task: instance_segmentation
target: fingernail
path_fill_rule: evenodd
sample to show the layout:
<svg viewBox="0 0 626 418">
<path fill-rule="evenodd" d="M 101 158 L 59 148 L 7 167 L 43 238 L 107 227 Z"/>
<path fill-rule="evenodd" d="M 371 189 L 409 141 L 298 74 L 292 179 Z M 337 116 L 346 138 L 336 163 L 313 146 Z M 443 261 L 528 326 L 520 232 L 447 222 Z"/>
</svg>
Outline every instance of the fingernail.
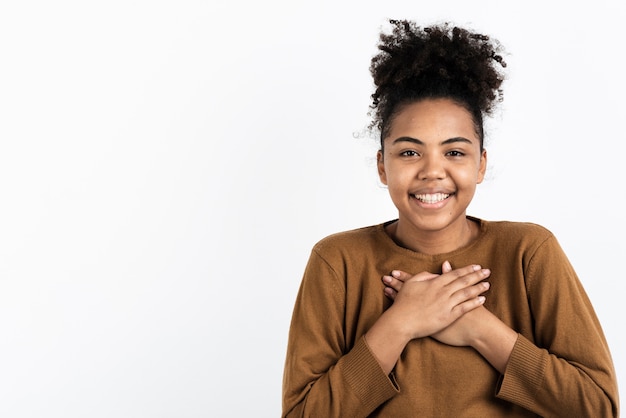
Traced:
<svg viewBox="0 0 626 418">
<path fill-rule="evenodd" d="M 391 272 L 391 275 L 396 278 L 398 278 L 400 276 L 400 272 L 396 270 L 395 270 Z"/>
<path fill-rule="evenodd" d="M 392 279 L 392 277 L 388 276 L 383 276 L 383 281 L 386 283 L 391 283 Z"/>
<path fill-rule="evenodd" d="M 485 302 L 486 298 L 483 296 L 479 296 L 478 299 L 481 304 Z"/>
<path fill-rule="evenodd" d="M 479 265 L 474 265 L 473 268 L 474 271 L 477 271 L 481 269 L 481 266 Z"/>
</svg>

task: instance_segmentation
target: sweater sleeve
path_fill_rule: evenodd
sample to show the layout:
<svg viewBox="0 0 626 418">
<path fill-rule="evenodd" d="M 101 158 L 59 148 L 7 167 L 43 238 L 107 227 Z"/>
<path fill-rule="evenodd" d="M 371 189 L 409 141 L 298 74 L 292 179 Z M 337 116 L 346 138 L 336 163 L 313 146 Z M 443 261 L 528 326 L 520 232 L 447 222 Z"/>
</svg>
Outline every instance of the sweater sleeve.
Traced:
<svg viewBox="0 0 626 418">
<path fill-rule="evenodd" d="M 352 347 L 347 347 L 344 334 L 345 300 L 345 281 L 336 273 L 335 269 L 314 250 L 311 255 L 295 303 L 289 334 L 283 382 L 283 417 L 353 417 L 366 416 L 398 392 L 394 383 L 384 372 L 368 347 L 364 337 L 360 337 Z"/>
<path fill-rule="evenodd" d="M 615 373 L 609 349 L 599 322 L 589 299 L 572 267 L 555 238 L 551 236 L 538 247 L 530 257 L 525 269 L 525 274 L 528 298 L 534 321 L 533 335 L 519 335 L 497 393 L 498 397 L 520 405 L 542 416 L 601 417 L 619 417 L 618 393 Z"/>
</svg>

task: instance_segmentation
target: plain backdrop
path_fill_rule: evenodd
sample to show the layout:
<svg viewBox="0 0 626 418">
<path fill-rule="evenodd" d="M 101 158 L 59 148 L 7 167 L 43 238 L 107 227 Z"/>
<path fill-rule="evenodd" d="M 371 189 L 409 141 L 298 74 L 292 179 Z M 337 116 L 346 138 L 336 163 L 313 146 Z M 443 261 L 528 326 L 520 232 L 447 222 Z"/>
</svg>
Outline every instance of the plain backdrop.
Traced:
<svg viewBox="0 0 626 418">
<path fill-rule="evenodd" d="M 626 150 L 623 62 L 625 3 L 620 1 L 567 2 L 529 1 L 233 1 L 3 1 L 0 5 L 0 417 L 279 417 L 282 373 L 291 311 L 310 248 L 327 234 L 393 219 L 397 213 L 375 173 L 376 140 L 366 132 L 372 85 L 368 68 L 381 30 L 388 28 L 387 18 L 407 18 L 426 24 L 448 21 L 494 36 L 505 46 L 508 76 L 500 109 L 488 123 L 489 172 L 467 213 L 491 220 L 514 220 L 540 223 L 555 232 L 587 290 L 606 332 L 621 384 L 626 376 L 626 336 L 623 325 L 625 232 L 624 173 Z"/>
</svg>

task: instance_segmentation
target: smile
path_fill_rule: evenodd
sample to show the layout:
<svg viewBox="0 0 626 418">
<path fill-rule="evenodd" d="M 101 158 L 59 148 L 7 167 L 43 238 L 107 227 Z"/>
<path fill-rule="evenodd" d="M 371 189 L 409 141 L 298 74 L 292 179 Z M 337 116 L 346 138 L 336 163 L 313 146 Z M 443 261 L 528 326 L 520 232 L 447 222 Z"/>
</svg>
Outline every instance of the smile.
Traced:
<svg viewBox="0 0 626 418">
<path fill-rule="evenodd" d="M 440 193 L 437 193 L 433 194 L 417 194 L 411 195 L 414 197 L 418 200 L 425 203 L 431 204 L 440 202 L 446 199 L 450 196 L 450 194 Z"/>
</svg>

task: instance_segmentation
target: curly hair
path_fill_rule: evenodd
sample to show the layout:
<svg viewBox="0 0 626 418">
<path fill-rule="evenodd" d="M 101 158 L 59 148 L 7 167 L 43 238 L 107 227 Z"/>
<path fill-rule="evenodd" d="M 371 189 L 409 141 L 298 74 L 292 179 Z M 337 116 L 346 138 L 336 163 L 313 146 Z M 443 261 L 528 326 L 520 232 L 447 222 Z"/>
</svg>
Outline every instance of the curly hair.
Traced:
<svg viewBox="0 0 626 418">
<path fill-rule="evenodd" d="M 372 120 L 370 127 L 380 130 L 381 149 L 384 140 L 388 135 L 393 118 L 406 105 L 427 98 L 450 98 L 465 108 L 472 114 L 482 150 L 484 136 L 483 123 L 483 116 L 491 114 L 496 102 L 502 100 L 502 91 L 500 87 L 504 79 L 502 68 L 507 66 L 500 53 L 502 49 L 499 42 L 488 37 L 447 23 L 422 28 L 407 20 L 390 20 L 394 30 L 389 34 L 381 33 L 378 48 L 380 52 L 372 58 L 370 69 L 376 89 L 372 96 L 371 112 Z"/>
</svg>

